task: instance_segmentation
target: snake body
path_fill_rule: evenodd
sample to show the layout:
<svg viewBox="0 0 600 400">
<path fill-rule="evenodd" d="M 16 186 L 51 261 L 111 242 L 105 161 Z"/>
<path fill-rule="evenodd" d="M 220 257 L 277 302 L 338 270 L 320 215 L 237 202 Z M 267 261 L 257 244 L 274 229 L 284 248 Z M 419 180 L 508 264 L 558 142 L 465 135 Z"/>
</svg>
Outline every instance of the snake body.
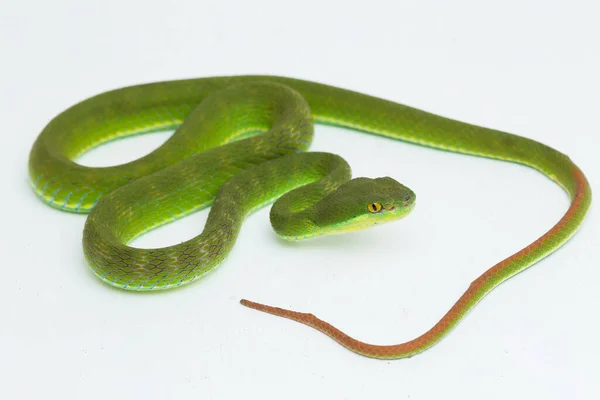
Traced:
<svg viewBox="0 0 600 400">
<path fill-rule="evenodd" d="M 241 300 L 243 305 L 300 322 L 318 329 L 352 351 L 370 357 L 389 359 L 410 357 L 438 343 L 491 289 L 555 251 L 578 230 L 591 204 L 591 190 L 583 173 L 567 156 L 544 144 L 516 135 L 460 122 L 379 98 L 313 82 L 274 76 L 229 76 L 151 83 L 105 92 L 74 105 L 50 121 L 38 137 L 29 156 L 29 173 L 33 188 L 45 203 L 62 210 L 88 214 L 83 235 L 84 253 L 94 273 L 105 283 L 128 290 L 161 290 L 188 284 L 216 268 L 232 249 L 245 216 L 276 200 L 271 210 L 271 222 L 278 235 L 291 240 L 361 229 L 402 218 L 414 208 L 415 196 L 411 190 L 391 178 L 351 178 L 350 166 L 335 154 L 306 152 L 313 137 L 313 122 L 344 127 L 435 148 L 523 164 L 536 169 L 560 185 L 569 194 L 572 204 L 556 225 L 531 244 L 482 273 L 437 324 L 418 338 L 398 345 L 380 346 L 357 341 L 315 316 Z M 135 161 L 114 167 L 96 168 L 79 165 L 74 160 L 89 149 L 111 140 L 143 133 L 176 129 L 175 133 L 158 149 Z M 211 205 L 209 216 L 202 234 L 185 242 L 160 249 L 140 249 L 126 245 L 143 233 Z"/>
</svg>

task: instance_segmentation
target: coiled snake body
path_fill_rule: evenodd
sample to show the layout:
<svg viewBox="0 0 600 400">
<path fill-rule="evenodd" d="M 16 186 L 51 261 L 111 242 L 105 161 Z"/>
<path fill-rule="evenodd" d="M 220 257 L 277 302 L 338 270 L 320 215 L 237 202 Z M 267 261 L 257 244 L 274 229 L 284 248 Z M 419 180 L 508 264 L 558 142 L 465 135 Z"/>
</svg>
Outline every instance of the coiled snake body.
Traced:
<svg viewBox="0 0 600 400">
<path fill-rule="evenodd" d="M 327 153 L 305 153 L 312 139 L 314 122 L 349 128 L 444 150 L 504 160 L 533 167 L 561 185 L 571 198 L 571 206 L 557 224 L 533 243 L 485 271 L 468 289 L 434 327 L 416 339 L 398 345 L 380 346 L 359 342 L 314 316 L 242 300 L 246 306 L 298 321 L 320 330 L 354 352 L 367 356 L 386 359 L 409 357 L 437 344 L 491 289 L 558 249 L 577 231 L 591 203 L 591 190 L 583 173 L 567 156 L 545 145 L 523 137 L 452 120 L 389 101 L 317 83 L 274 76 L 235 76 L 206 78 L 146 84 L 110 91 L 82 101 L 54 118 L 39 135 L 30 153 L 29 170 L 32 185 L 40 198 L 57 209 L 89 214 L 84 228 L 83 243 L 85 256 L 95 274 L 105 283 L 128 290 L 160 290 L 189 283 L 213 270 L 232 249 L 243 220 L 249 213 L 278 199 L 271 209 L 271 222 L 278 235 L 291 240 L 360 229 L 401 218 L 411 211 L 415 203 L 414 192 L 391 178 L 351 178 L 350 168 L 341 157 Z M 72 161 L 84 152 L 107 141 L 136 134 L 171 129 L 177 130 L 160 148 L 133 162 L 106 168 L 84 167 Z M 139 249 L 126 245 L 142 233 L 212 205 L 205 228 L 199 236 L 177 245 L 156 249 Z"/>
</svg>

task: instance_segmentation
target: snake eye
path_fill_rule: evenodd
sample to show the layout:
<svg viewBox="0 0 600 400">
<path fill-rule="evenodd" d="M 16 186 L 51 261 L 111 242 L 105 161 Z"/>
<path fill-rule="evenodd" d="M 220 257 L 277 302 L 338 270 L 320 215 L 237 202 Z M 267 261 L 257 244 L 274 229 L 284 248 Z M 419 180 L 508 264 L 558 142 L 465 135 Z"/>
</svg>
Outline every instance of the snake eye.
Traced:
<svg viewBox="0 0 600 400">
<path fill-rule="evenodd" d="M 379 203 L 372 203 L 367 206 L 368 210 L 372 213 L 377 213 L 381 211 L 382 209 L 382 205 Z"/>
</svg>

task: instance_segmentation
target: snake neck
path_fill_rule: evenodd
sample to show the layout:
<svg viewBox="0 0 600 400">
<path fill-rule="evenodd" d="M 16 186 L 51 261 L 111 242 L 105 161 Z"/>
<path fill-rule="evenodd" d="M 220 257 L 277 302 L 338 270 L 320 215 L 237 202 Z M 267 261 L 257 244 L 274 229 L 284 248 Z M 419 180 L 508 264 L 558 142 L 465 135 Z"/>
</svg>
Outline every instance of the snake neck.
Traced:
<svg viewBox="0 0 600 400">
<path fill-rule="evenodd" d="M 287 212 L 283 212 L 277 207 L 273 206 L 270 214 L 271 224 L 278 236 L 284 240 L 295 241 L 311 238 L 317 236 L 319 232 L 318 226 L 315 222 L 314 217 L 314 208 L 309 208 L 295 213 Z"/>
</svg>

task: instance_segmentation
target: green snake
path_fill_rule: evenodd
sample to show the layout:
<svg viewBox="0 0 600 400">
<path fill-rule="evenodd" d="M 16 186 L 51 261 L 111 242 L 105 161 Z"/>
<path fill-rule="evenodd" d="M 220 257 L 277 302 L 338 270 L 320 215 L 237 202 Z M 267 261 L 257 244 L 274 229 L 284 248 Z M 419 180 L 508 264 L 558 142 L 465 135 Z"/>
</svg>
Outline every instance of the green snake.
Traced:
<svg viewBox="0 0 600 400">
<path fill-rule="evenodd" d="M 88 214 L 83 233 L 84 254 L 95 275 L 107 284 L 128 290 L 143 291 L 167 289 L 191 283 L 216 268 L 232 249 L 245 216 L 273 202 L 269 218 L 278 236 L 291 240 L 362 229 L 404 217 L 415 207 L 415 193 L 392 178 L 351 178 L 350 166 L 335 154 L 306 152 L 313 137 L 313 122 L 343 127 L 444 150 L 503 160 L 533 167 L 560 185 L 570 195 L 571 206 L 557 224 L 531 244 L 483 272 L 433 328 L 409 342 L 384 346 L 368 344 L 354 339 L 315 316 L 241 300 L 243 305 L 313 326 L 352 351 L 370 357 L 388 359 L 410 357 L 429 348 L 444 338 L 487 293 L 504 281 L 541 260 L 564 244 L 579 228 L 591 203 L 591 189 L 584 174 L 566 155 L 534 140 L 453 120 L 379 98 L 318 83 L 275 76 L 227 76 L 152 83 L 105 92 L 78 103 L 51 120 L 36 139 L 29 156 L 29 176 L 35 192 L 46 203 L 61 210 Z M 175 129 L 175 133 L 158 149 L 130 163 L 104 168 L 82 166 L 74 161 L 83 153 L 107 141 L 137 134 Z M 139 249 L 127 245 L 141 234 L 210 206 L 210 214 L 201 234 L 180 244 L 156 249 Z"/>
</svg>

